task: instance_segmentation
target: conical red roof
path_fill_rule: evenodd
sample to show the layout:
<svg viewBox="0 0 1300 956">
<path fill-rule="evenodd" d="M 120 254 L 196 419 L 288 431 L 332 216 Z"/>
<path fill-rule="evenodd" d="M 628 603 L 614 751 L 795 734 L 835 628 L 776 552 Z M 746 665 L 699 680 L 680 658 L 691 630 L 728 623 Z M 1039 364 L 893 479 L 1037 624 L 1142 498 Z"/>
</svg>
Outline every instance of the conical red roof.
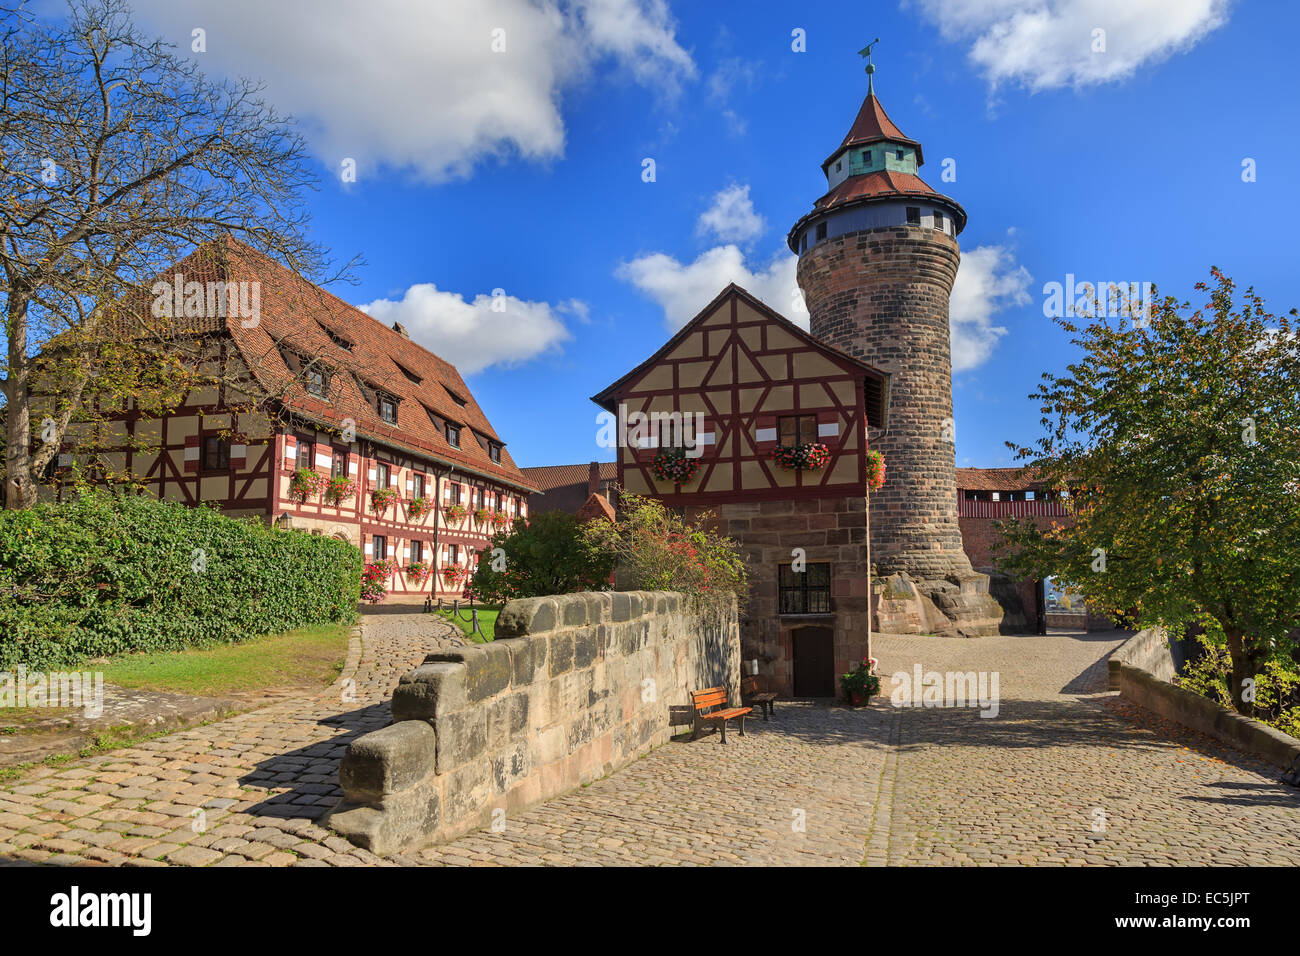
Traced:
<svg viewBox="0 0 1300 956">
<path fill-rule="evenodd" d="M 918 166 L 923 163 L 920 143 L 904 135 L 888 116 L 873 92 L 868 92 L 851 128 L 840 145 L 823 164 L 823 168 L 829 165 L 833 158 L 847 147 L 884 140 L 906 143 L 916 149 Z"/>
</svg>

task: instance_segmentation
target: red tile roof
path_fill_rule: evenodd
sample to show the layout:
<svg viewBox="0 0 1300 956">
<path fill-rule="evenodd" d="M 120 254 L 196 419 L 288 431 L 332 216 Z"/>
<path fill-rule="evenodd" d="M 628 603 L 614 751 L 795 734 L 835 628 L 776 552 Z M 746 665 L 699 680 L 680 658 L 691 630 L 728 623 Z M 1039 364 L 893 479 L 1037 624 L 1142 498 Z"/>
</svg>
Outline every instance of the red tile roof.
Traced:
<svg viewBox="0 0 1300 956">
<path fill-rule="evenodd" d="M 890 120 L 874 93 L 869 92 L 862 105 L 849 132 L 835 152 L 822 166 L 827 166 L 833 157 L 847 147 L 884 140 L 898 141 L 912 146 L 917 151 L 918 165 L 922 164 L 920 144 L 909 138 Z"/>
<path fill-rule="evenodd" d="M 1043 481 L 1035 479 L 1033 469 L 1028 467 L 988 468 L 956 468 L 956 482 L 958 490 L 985 491 L 1014 491 L 1037 490 L 1043 487 Z"/>
<path fill-rule="evenodd" d="M 815 210 L 822 211 L 860 199 L 888 195 L 911 195 L 928 198 L 943 198 L 917 176 L 907 173 L 888 170 L 882 170 L 849 177 L 816 201 Z"/>
<path fill-rule="evenodd" d="M 184 274 L 186 281 L 259 282 L 260 286 L 260 317 L 255 326 L 246 329 L 239 315 L 227 315 L 225 325 L 261 387 L 293 410 L 338 429 L 347 418 L 354 419 L 358 436 L 431 457 L 531 490 L 534 485 L 519 470 L 503 446 L 500 464 L 490 460 L 486 439 L 500 440 L 455 367 L 401 334 L 235 239 L 203 245 L 167 272 Z M 326 399 L 309 395 L 286 360 L 286 352 L 298 355 L 329 373 Z M 387 393 L 398 400 L 397 425 L 386 424 L 360 385 Z M 462 427 L 459 449 L 451 446 L 427 411 Z M 331 334 L 351 345 L 350 350 L 339 344 Z"/>
<path fill-rule="evenodd" d="M 603 519 L 613 522 L 617 521 L 615 512 L 609 501 L 602 495 L 598 493 L 592 493 L 577 513 L 577 519 L 583 523 L 594 520 Z"/>
<path fill-rule="evenodd" d="M 544 493 L 559 488 L 580 484 L 586 487 L 589 477 L 589 463 L 577 464 L 542 466 L 529 467 L 521 469 L 522 473 Z M 601 462 L 599 466 L 599 478 L 603 481 L 612 481 L 617 479 L 617 462 Z"/>
</svg>

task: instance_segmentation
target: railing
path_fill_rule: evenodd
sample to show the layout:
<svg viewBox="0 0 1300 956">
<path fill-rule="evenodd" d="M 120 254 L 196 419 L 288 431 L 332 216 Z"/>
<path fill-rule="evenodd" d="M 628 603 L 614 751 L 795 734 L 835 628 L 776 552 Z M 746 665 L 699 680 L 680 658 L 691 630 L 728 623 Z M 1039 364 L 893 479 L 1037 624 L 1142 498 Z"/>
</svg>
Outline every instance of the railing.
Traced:
<svg viewBox="0 0 1300 956">
<path fill-rule="evenodd" d="M 486 638 L 478 618 L 478 610 L 475 606 L 473 596 L 467 601 L 468 617 L 461 612 L 461 602 L 458 598 L 445 607 L 442 597 L 436 598 L 436 605 L 432 596 L 426 598 L 424 609 L 427 612 L 449 610 L 454 619 L 472 623 L 470 634 Z"/>
<path fill-rule="evenodd" d="M 1043 516 L 1064 517 L 1070 514 L 1064 502 L 1052 499 L 1045 499 L 1006 501 L 968 500 L 963 498 L 959 502 L 959 517 L 996 518 L 1027 516 Z"/>
</svg>

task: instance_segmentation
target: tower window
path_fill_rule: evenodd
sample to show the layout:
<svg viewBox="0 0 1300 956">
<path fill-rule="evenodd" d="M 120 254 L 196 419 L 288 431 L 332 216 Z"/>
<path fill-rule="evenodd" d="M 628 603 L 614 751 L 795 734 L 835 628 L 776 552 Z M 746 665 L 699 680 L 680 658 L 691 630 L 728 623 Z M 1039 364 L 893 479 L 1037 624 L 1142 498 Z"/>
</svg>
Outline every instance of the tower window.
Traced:
<svg viewBox="0 0 1300 956">
<path fill-rule="evenodd" d="M 824 222 L 818 224 L 816 230 L 816 241 L 824 240 L 827 235 L 827 226 Z"/>
<path fill-rule="evenodd" d="M 906 207 L 906 222 L 909 224 L 920 224 L 920 211 L 919 207 Z"/>
<path fill-rule="evenodd" d="M 902 149 L 898 149 L 896 152 L 896 159 L 900 161 L 905 160 L 905 151 Z"/>
<path fill-rule="evenodd" d="M 801 238 L 801 251 L 806 251 L 808 242 L 807 237 L 807 232 L 805 231 Z"/>
<path fill-rule="evenodd" d="M 871 154 L 870 150 L 862 152 L 862 162 L 866 165 L 871 165 Z"/>
<path fill-rule="evenodd" d="M 934 228 L 942 231 L 945 227 L 944 220 L 944 216 L 942 212 L 938 210 L 934 210 Z"/>
<path fill-rule="evenodd" d="M 836 172 L 840 172 L 842 169 L 842 161 L 836 163 Z"/>
</svg>

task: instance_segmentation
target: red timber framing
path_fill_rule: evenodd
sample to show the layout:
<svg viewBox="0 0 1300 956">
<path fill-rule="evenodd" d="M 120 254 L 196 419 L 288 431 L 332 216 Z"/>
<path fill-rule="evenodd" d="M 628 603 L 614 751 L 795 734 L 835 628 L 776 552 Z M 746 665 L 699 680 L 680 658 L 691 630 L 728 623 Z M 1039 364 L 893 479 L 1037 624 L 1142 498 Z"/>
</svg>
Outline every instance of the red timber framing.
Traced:
<svg viewBox="0 0 1300 956">
<path fill-rule="evenodd" d="M 393 567 L 388 593 L 399 596 L 461 596 L 464 584 L 446 585 L 440 571 L 452 562 L 469 572 L 496 527 L 472 518 L 481 502 L 512 517 L 527 517 L 527 498 L 537 487 L 522 474 L 454 366 L 410 340 L 400 327 L 388 327 L 233 239 L 205 244 L 170 270 L 196 280 L 260 283 L 261 319 L 247 324 L 234 315 L 201 324 L 203 362 L 218 363 L 217 385 L 191 393 L 180 407 L 164 417 L 143 416 L 129 400 L 105 412 L 92 433 L 69 434 L 68 449 L 93 449 L 111 476 L 127 476 L 160 498 L 191 504 L 210 503 L 227 512 L 349 541 L 372 560 L 380 537 Z M 356 482 L 353 495 L 333 504 L 320 493 L 298 496 L 290 487 L 307 440 L 314 446 L 308 466 L 329 479 L 337 452 L 347 475 Z M 370 500 L 383 465 L 397 498 L 376 514 Z M 443 507 L 454 483 L 469 514 L 449 525 Z M 310 380 L 286 354 L 313 356 L 324 377 Z M 434 572 L 418 583 L 406 570 L 415 559 L 418 555 Z M 224 442 L 221 453 L 205 467 L 203 443 L 210 436 Z M 422 482 L 429 510 L 417 516 L 411 513 Z M 263 398 L 254 412 L 240 383 Z M 56 491 L 72 467 L 61 455 Z"/>
<path fill-rule="evenodd" d="M 654 433 L 637 443 L 634 434 L 618 452 L 618 483 L 632 493 L 654 494 L 671 506 L 864 494 L 866 470 L 866 425 L 884 426 L 888 392 L 888 375 L 818 341 L 733 283 L 653 356 L 592 399 L 615 416 L 672 412 L 702 414 L 699 465 L 691 481 L 680 485 L 656 479 L 650 467 L 660 450 Z M 771 459 L 780 437 L 781 419 L 789 417 L 816 428 L 815 440 L 827 445 L 831 460 L 820 470 L 786 470 Z"/>
</svg>

